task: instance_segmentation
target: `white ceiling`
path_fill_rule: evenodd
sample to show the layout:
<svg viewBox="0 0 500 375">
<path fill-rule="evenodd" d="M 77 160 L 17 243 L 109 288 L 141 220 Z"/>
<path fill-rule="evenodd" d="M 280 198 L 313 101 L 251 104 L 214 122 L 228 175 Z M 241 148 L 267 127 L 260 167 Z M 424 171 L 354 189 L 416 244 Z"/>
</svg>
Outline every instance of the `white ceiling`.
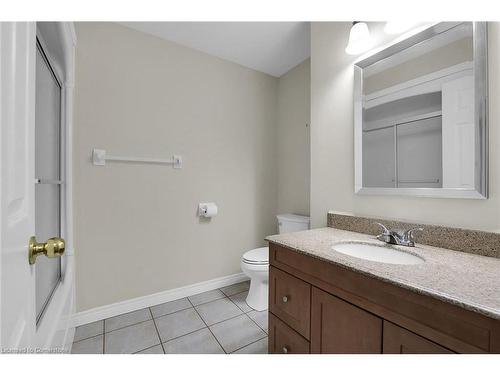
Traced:
<svg viewBox="0 0 500 375">
<path fill-rule="evenodd" d="M 310 56 L 310 26 L 308 22 L 121 22 L 122 25 L 195 49 L 273 76 L 279 77 L 306 59 Z"/>
</svg>

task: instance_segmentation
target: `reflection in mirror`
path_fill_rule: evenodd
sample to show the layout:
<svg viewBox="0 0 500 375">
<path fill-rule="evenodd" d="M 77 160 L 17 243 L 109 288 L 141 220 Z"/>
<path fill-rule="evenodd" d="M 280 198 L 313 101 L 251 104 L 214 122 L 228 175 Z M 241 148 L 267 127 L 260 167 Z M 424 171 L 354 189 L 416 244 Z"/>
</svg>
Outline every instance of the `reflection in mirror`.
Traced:
<svg viewBox="0 0 500 375">
<path fill-rule="evenodd" d="M 355 66 L 356 80 L 355 101 L 356 151 L 356 191 L 360 193 L 399 194 L 429 196 L 484 198 L 486 194 L 486 120 L 484 115 L 486 96 L 486 24 L 464 22 L 460 23 L 440 23 L 359 62 Z"/>
</svg>

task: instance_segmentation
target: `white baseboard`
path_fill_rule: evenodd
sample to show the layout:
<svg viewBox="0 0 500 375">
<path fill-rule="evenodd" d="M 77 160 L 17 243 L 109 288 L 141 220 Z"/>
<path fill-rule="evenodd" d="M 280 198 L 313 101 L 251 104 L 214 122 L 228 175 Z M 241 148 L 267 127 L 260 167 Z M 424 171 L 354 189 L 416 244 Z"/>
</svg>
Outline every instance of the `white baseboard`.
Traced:
<svg viewBox="0 0 500 375">
<path fill-rule="evenodd" d="M 140 309 L 168 302 L 196 294 L 223 287 L 250 279 L 242 273 L 238 273 L 178 288 L 164 291 L 111 304 L 91 309 L 76 313 L 73 318 L 73 326 L 78 326 L 108 318 Z"/>
</svg>

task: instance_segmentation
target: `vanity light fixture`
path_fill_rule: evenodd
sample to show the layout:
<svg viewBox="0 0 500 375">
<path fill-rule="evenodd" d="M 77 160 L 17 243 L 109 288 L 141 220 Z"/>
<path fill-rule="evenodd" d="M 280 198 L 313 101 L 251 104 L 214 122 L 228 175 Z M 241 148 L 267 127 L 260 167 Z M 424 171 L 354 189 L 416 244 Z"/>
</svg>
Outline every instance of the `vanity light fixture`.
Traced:
<svg viewBox="0 0 500 375">
<path fill-rule="evenodd" d="M 398 34 L 402 33 L 411 29 L 419 23 L 419 22 L 404 20 L 397 20 L 395 21 L 390 21 L 386 22 L 386 24 L 384 28 L 384 32 L 391 35 Z"/>
<path fill-rule="evenodd" d="M 367 51 L 373 46 L 374 42 L 367 25 L 365 22 L 354 21 L 351 28 L 349 38 L 348 44 L 345 49 L 345 52 L 350 55 L 358 55 Z"/>
</svg>

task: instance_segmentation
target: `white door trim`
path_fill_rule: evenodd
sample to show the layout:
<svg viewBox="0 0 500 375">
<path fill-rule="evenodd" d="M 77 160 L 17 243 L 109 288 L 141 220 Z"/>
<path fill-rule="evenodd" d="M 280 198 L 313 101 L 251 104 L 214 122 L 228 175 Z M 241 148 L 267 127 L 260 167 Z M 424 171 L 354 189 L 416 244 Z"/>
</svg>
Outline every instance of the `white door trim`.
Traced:
<svg viewBox="0 0 500 375">
<path fill-rule="evenodd" d="M 202 282 L 160 292 L 119 302 L 94 308 L 76 313 L 73 320 L 73 326 L 78 326 L 134 311 L 140 309 L 172 301 L 208 291 L 248 280 L 248 277 L 242 273 L 238 273 L 231 275 L 217 278 Z"/>
</svg>

